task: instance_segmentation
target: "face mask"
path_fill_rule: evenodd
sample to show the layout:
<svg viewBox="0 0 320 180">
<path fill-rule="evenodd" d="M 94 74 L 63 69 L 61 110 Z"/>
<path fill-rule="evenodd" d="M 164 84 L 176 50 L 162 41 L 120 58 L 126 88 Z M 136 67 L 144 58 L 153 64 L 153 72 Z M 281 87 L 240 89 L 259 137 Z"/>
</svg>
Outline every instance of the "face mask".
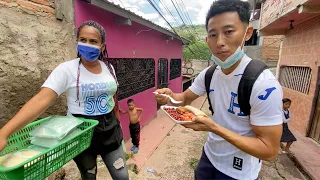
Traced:
<svg viewBox="0 0 320 180">
<path fill-rule="evenodd" d="M 243 58 L 245 54 L 242 48 L 241 47 L 243 43 L 246 33 L 248 28 L 247 28 L 241 44 L 232 55 L 228 57 L 225 61 L 222 61 L 217 57 L 212 54 L 211 59 L 212 61 L 213 59 L 214 63 L 221 67 L 223 69 L 227 69 L 229 68 L 236 63 L 241 59 Z"/>
<path fill-rule="evenodd" d="M 92 62 L 98 59 L 98 58 L 100 54 L 100 47 L 98 46 L 96 46 L 84 43 L 78 42 L 78 44 L 77 48 L 80 55 L 82 57 L 86 60 L 90 62 Z"/>
</svg>

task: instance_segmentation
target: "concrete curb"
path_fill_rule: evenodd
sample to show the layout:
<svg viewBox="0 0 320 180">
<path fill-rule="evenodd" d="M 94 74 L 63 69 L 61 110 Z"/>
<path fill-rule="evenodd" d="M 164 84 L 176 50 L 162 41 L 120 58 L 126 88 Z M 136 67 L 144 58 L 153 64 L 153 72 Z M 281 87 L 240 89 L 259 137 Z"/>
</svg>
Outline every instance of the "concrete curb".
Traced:
<svg viewBox="0 0 320 180">
<path fill-rule="evenodd" d="M 294 154 L 290 153 L 289 153 L 287 154 L 286 154 L 290 160 L 294 161 L 293 162 L 303 175 L 306 179 L 307 180 L 316 180 L 316 178 L 312 176 L 312 175 L 307 168 L 302 165 L 302 164 Z M 283 144 L 283 143 L 280 144 L 281 148 L 282 149 L 284 149 L 285 148 Z"/>
</svg>

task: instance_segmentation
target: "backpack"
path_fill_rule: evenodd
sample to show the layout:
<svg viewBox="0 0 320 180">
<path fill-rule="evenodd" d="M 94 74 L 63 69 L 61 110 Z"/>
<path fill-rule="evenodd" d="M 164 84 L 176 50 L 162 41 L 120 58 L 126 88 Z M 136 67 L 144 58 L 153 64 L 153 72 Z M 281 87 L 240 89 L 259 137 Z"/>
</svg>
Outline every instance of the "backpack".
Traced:
<svg viewBox="0 0 320 180">
<path fill-rule="evenodd" d="M 241 79 L 239 83 L 238 90 L 238 103 L 242 112 L 247 115 L 249 116 L 250 114 L 251 107 L 249 101 L 250 103 L 250 98 L 253 86 L 255 82 L 259 76 L 264 70 L 268 68 L 268 66 L 263 62 L 259 60 L 251 60 L 245 69 Z M 216 70 L 217 66 L 218 65 L 212 65 L 207 71 L 205 75 L 205 84 L 208 100 L 209 105 L 209 109 L 213 115 L 214 111 L 213 111 L 209 95 L 210 87 L 211 80 L 215 70 Z"/>
</svg>

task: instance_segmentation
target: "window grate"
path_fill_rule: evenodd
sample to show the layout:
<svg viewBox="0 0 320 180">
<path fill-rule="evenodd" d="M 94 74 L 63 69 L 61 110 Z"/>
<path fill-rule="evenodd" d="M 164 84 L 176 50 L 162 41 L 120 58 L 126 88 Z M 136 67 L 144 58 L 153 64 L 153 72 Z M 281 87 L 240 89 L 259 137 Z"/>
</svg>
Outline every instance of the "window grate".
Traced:
<svg viewBox="0 0 320 180">
<path fill-rule="evenodd" d="M 309 93 L 310 85 L 312 76 L 312 72 L 311 68 L 307 67 L 289 66 L 282 66 L 280 70 L 280 84 L 285 87 L 302 93 L 307 94 Z"/>
<path fill-rule="evenodd" d="M 181 59 L 171 59 L 170 64 L 170 80 L 172 80 L 181 76 Z"/>
<path fill-rule="evenodd" d="M 108 58 L 111 62 L 115 69 L 119 85 L 119 100 L 121 100 L 129 97 L 144 91 L 151 88 L 155 87 L 155 64 L 154 59 L 138 58 Z"/>
</svg>

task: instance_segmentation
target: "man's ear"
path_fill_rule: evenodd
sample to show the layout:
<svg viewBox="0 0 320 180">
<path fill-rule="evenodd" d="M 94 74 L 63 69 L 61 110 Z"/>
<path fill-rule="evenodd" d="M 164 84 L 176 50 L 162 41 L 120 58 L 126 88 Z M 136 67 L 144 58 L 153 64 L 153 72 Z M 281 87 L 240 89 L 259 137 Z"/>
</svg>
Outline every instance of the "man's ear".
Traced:
<svg viewBox="0 0 320 180">
<path fill-rule="evenodd" d="M 252 26 L 248 26 L 247 32 L 246 32 L 245 36 L 244 41 L 247 41 L 252 37 L 254 29 Z"/>
</svg>

